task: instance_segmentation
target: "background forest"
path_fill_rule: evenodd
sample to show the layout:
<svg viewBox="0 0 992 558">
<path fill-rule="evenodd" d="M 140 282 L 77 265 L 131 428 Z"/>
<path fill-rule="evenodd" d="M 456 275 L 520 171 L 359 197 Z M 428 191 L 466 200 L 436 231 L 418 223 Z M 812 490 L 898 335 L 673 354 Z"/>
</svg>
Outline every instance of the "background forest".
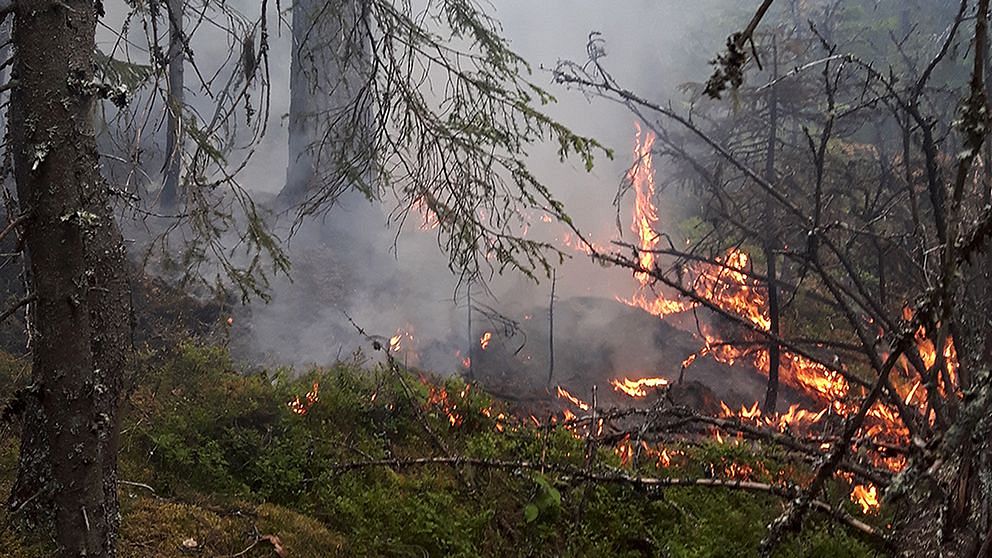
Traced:
<svg viewBox="0 0 992 558">
<path fill-rule="evenodd" d="M 246 1 L 166 0 L 109 3 L 0 1 L 3 161 L 0 344 L 0 482 L 6 495 L 0 545 L 11 556 L 992 556 L 989 420 L 992 398 L 988 235 L 992 234 L 988 0 L 791 0 L 609 3 L 350 0 Z"/>
</svg>

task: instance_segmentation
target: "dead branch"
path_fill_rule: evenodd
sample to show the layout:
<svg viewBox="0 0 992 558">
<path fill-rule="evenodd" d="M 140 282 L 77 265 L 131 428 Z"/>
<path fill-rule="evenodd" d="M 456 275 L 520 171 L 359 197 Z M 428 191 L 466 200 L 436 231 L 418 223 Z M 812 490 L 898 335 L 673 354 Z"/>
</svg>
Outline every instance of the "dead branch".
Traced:
<svg viewBox="0 0 992 558">
<path fill-rule="evenodd" d="M 796 488 L 752 481 L 705 478 L 675 477 L 644 477 L 613 469 L 605 472 L 595 472 L 572 466 L 534 462 L 523 460 L 518 461 L 474 458 L 462 456 L 455 457 L 399 458 L 339 463 L 330 466 L 331 470 L 342 472 L 374 467 L 389 467 L 402 468 L 433 465 L 472 466 L 518 472 L 524 470 L 541 471 L 550 470 L 561 474 L 560 480 L 567 482 L 583 482 L 625 485 L 648 490 L 678 487 L 695 487 L 740 490 L 769 494 L 788 500 L 797 497 L 799 493 Z M 887 546 L 891 545 L 889 538 L 879 530 L 851 516 L 842 510 L 825 502 L 814 500 L 810 506 L 877 542 Z"/>
</svg>

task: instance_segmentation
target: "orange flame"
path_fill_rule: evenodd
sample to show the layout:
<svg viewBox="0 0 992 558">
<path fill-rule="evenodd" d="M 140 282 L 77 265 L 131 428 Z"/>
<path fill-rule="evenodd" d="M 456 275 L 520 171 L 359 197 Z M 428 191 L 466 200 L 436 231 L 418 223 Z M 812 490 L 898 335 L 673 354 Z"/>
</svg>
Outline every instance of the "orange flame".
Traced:
<svg viewBox="0 0 992 558">
<path fill-rule="evenodd" d="M 851 493 L 851 500 L 861 505 L 864 514 L 877 512 L 880 506 L 877 494 L 877 488 L 873 485 L 866 486 L 858 484 L 854 487 Z"/>
<path fill-rule="evenodd" d="M 633 447 L 630 441 L 630 434 L 628 433 L 618 444 L 614 450 L 615 454 L 620 457 L 620 464 L 622 468 L 631 462 L 634 452 Z"/>
<path fill-rule="evenodd" d="M 446 417 L 451 427 L 456 427 L 462 424 L 464 418 L 458 410 L 458 404 L 449 394 L 445 388 L 432 385 L 430 384 L 428 398 L 426 402 L 426 407 L 433 407 L 441 410 Z M 463 401 L 468 394 L 470 385 L 466 385 L 458 397 Z"/>
<path fill-rule="evenodd" d="M 613 387 L 615 391 L 621 392 L 633 398 L 641 398 L 646 397 L 648 393 L 647 388 L 656 388 L 665 386 L 669 383 L 667 379 L 658 377 L 652 378 L 644 378 L 636 380 L 632 380 L 628 378 L 610 380 L 610 383 Z"/>
<path fill-rule="evenodd" d="M 302 416 L 308 413 L 315 403 L 319 401 L 319 383 L 315 381 L 312 386 L 312 390 L 308 391 L 302 400 L 299 396 L 294 396 L 293 400 L 287 403 L 293 413 Z"/>
<path fill-rule="evenodd" d="M 492 333 L 486 330 L 480 339 L 480 345 L 483 350 L 486 350 L 490 343 L 492 339 Z"/>
<path fill-rule="evenodd" d="M 576 397 L 560 386 L 557 386 L 557 394 L 559 398 L 565 399 L 570 402 L 581 410 L 586 411 L 591 408 L 589 404 Z"/>
<path fill-rule="evenodd" d="M 652 292 L 649 287 L 651 277 L 648 271 L 653 270 L 656 263 L 655 251 L 661 237 L 655 230 L 659 220 L 657 209 L 653 202 L 656 191 L 652 149 L 657 136 L 652 132 L 642 133 L 640 125 L 636 123 L 636 137 L 634 151 L 634 163 L 626 175 L 635 192 L 635 203 L 631 230 L 637 235 L 638 241 L 639 265 L 644 271 L 635 272 L 634 276 L 639 285 L 634 295 L 630 299 L 617 298 L 618 301 L 633 307 L 638 307 L 651 314 L 660 317 L 685 311 L 690 306 L 680 301 L 667 299 Z"/>
</svg>

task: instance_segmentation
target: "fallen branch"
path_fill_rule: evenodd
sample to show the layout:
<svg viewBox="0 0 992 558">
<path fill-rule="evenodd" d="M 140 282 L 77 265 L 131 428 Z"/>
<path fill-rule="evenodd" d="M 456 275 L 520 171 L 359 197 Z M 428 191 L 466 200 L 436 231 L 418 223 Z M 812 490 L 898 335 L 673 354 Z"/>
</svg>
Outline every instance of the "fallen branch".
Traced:
<svg viewBox="0 0 992 558">
<path fill-rule="evenodd" d="M 514 471 L 515 470 L 554 471 L 560 473 L 563 481 L 593 482 L 625 485 L 646 489 L 656 489 L 676 487 L 693 487 L 735 489 L 774 495 L 787 500 L 795 499 L 801 494 L 797 488 L 790 486 L 781 486 L 753 481 L 681 477 L 644 477 L 627 474 L 620 471 L 598 472 L 587 471 L 577 467 L 534 462 L 485 459 L 456 456 L 454 457 L 398 458 L 332 464 L 329 469 L 343 472 L 374 467 L 389 467 L 402 468 L 419 466 L 442 465 L 460 466 L 464 465 Z M 877 529 L 857 519 L 840 509 L 822 501 L 813 500 L 811 506 L 838 521 L 887 547 L 891 547 L 892 543 L 888 536 Z"/>
<path fill-rule="evenodd" d="M 0 314 L 0 322 L 2 322 L 14 314 L 20 308 L 37 300 L 36 294 L 30 294 L 15 302 L 12 306 L 8 308 Z"/>
</svg>

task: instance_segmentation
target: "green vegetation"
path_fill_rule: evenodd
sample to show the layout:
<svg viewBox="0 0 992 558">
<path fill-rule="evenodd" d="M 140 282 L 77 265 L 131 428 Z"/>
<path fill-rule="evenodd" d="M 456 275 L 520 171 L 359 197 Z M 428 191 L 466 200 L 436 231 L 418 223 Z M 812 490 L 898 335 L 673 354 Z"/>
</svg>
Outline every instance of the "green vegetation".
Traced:
<svg viewBox="0 0 992 558">
<path fill-rule="evenodd" d="M 711 488 L 671 488 L 656 492 L 603 484 L 568 484 L 554 473 L 555 466 L 583 466 L 585 442 L 563 428 L 537 429 L 497 415 L 502 411 L 489 397 L 453 378 L 443 383 L 446 395 L 416 374 L 340 365 L 294 378 L 287 370 L 241 375 L 223 348 L 188 345 L 166 360 L 145 363 L 130 400 L 122 436 L 121 468 L 123 511 L 121 557 L 206 556 L 277 556 L 275 541 L 289 557 L 330 556 L 612 556 L 733 557 L 753 555 L 767 524 L 781 511 L 781 501 L 771 496 Z M 673 447 L 673 466 L 660 469 L 646 456 L 640 470 L 646 476 L 722 476 L 730 463 L 750 467 L 767 480 L 787 467 L 792 478 L 801 474 L 780 455 L 745 444 L 707 444 Z M 778 556 L 879 556 L 885 554 L 843 527 L 816 516 L 802 535 L 779 548 Z M 443 456 L 445 452 L 482 459 L 549 463 L 544 474 L 532 469 L 442 465 L 339 467 L 342 463 Z M 8 527 L 0 535 L 5 555 L 25 557 L 46 556 L 45 540 Z M 3 432 L 2 487 L 8 487 L 16 463 L 15 428 L 9 423 Z M 21 363 L 4 359 L 0 384 L 9 394 L 25 376 Z M 309 392 L 319 382 L 319 398 L 304 415 L 294 413 L 287 403 Z M 620 467 L 620 459 L 610 447 L 598 450 L 594 467 Z M 452 427 L 449 411 L 461 423 Z M 844 501 L 842 491 L 832 500 Z"/>
</svg>

